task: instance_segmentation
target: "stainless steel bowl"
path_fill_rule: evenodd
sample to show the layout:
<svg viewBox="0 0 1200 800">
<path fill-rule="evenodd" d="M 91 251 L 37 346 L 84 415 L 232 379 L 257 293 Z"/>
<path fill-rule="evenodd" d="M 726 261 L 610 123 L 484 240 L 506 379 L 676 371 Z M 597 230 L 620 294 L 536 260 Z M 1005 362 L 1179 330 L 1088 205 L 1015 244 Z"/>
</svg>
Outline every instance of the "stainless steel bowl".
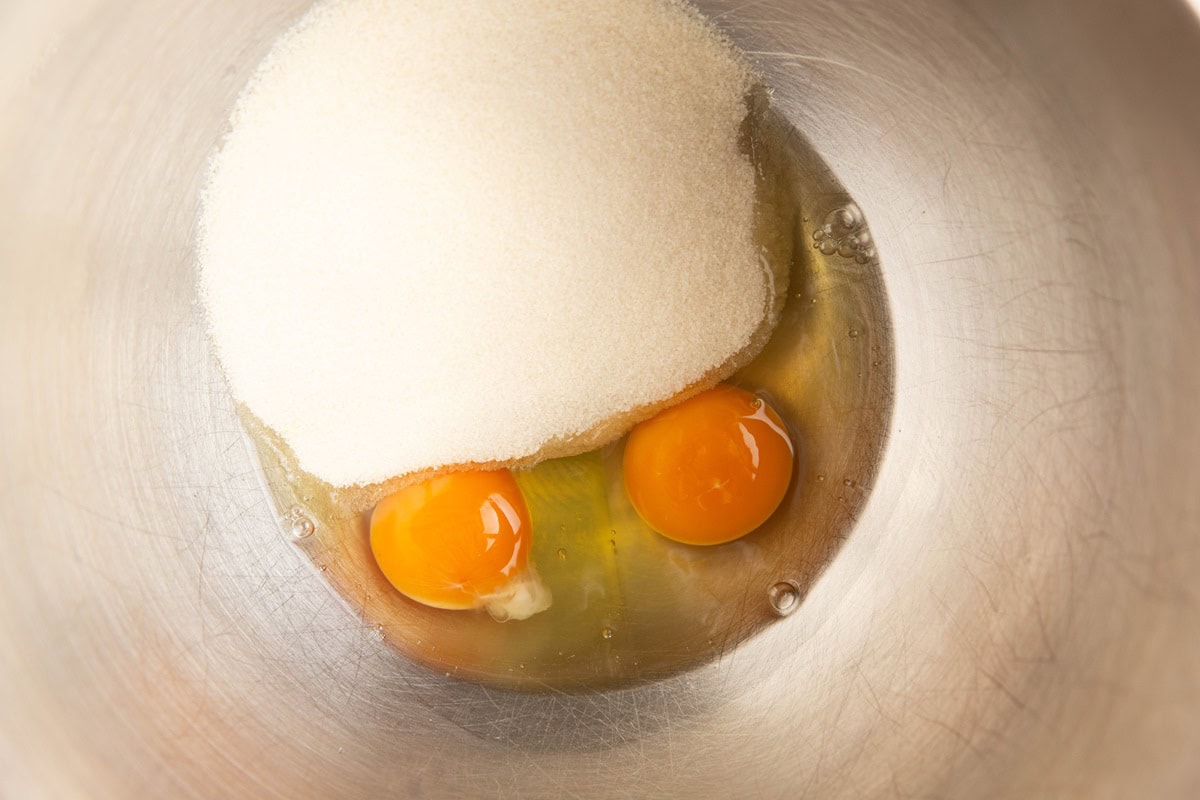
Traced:
<svg viewBox="0 0 1200 800">
<path fill-rule="evenodd" d="M 390 651 L 278 531 L 197 320 L 191 247 L 201 169 L 237 92 L 275 35 L 304 10 L 305 1 L 10 0 L 0 3 L 0 552 L 0 795 L 7 797 L 948 797 L 1011 798 L 1196 797 L 1200 778 L 1200 414 L 1200 23 L 1183 2 L 813 1 L 703 3 L 754 57 L 776 89 L 776 105 L 810 138 L 871 219 L 893 306 L 898 367 L 894 427 L 873 495 L 856 530 L 797 613 L 703 670 L 637 689 L 576 695 L 517 695 L 438 679 Z"/>
</svg>

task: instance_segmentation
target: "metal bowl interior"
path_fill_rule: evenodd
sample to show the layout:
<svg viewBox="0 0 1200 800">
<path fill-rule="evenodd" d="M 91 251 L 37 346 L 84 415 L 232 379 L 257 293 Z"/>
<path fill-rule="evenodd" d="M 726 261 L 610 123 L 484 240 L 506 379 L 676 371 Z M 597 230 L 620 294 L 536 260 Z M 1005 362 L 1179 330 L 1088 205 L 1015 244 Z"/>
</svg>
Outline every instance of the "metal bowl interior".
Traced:
<svg viewBox="0 0 1200 800">
<path fill-rule="evenodd" d="M 859 526 L 795 614 L 708 667 L 641 688 L 576 695 L 519 695 L 435 679 L 378 641 L 279 532 L 200 326 L 192 288 L 194 218 L 203 165 L 238 91 L 277 33 L 305 9 L 302 0 L 262 0 L 252 3 L 63 0 L 8 4 L 0 13 L 0 364 L 6 387 L 0 394 L 0 792 L 6 796 L 712 796 L 718 786 L 761 797 L 1192 797 L 1200 783 L 1192 754 L 1200 744 L 1199 482 L 1200 318 L 1200 24 L 1183 3 L 1003 2 L 703 3 L 768 76 L 778 109 L 810 139 L 871 220 L 891 299 L 897 363 L 895 409 L 887 452 Z"/>
</svg>

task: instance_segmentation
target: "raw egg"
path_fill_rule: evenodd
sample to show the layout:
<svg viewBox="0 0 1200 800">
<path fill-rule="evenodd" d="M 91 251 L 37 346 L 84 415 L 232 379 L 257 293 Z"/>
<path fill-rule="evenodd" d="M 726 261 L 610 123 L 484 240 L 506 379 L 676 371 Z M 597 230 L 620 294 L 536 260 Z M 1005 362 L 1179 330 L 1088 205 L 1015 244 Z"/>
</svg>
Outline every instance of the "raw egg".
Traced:
<svg viewBox="0 0 1200 800">
<path fill-rule="evenodd" d="M 747 391 L 723 384 L 701 393 L 634 427 L 625 446 L 623 465 L 625 488 L 635 510 L 652 529 L 671 539 L 691 545 L 714 545 L 737 539 L 762 525 L 782 502 L 790 483 L 794 464 L 794 447 L 778 414 L 766 401 Z"/>
<path fill-rule="evenodd" d="M 406 597 L 431 607 L 460 610 L 485 607 L 497 620 L 523 619 L 549 606 L 549 596 L 529 563 L 531 524 L 528 510 L 518 485 L 509 470 L 493 471 L 465 471 L 442 476 L 403 489 L 380 502 L 373 511 L 370 524 L 370 543 L 375 558 L 386 579 Z"/>
</svg>

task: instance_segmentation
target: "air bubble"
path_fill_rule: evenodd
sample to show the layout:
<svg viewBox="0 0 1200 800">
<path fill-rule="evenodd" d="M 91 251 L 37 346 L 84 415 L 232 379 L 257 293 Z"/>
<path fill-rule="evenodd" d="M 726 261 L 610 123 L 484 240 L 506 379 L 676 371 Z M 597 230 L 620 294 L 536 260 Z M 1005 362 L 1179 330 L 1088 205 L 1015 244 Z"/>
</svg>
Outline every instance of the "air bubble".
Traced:
<svg viewBox="0 0 1200 800">
<path fill-rule="evenodd" d="M 310 537 L 315 531 L 315 526 L 313 522 L 306 517 L 301 516 L 293 521 L 290 532 L 293 539 L 300 540 Z"/>
<path fill-rule="evenodd" d="M 860 335 L 860 331 L 857 329 L 849 329 L 848 334 L 849 338 L 858 338 Z"/>
<path fill-rule="evenodd" d="M 824 219 L 824 224 L 813 232 L 814 247 L 826 256 L 835 254 L 861 265 L 869 264 L 875 257 L 875 250 L 873 240 L 868 230 L 862 212 L 857 205 L 851 203 L 828 213 Z"/>
<path fill-rule="evenodd" d="M 773 585 L 768 591 L 768 600 L 775 613 L 781 617 L 789 616 L 799 607 L 801 597 L 799 587 L 791 581 L 782 581 Z"/>
<path fill-rule="evenodd" d="M 566 560 L 568 555 L 567 551 L 564 547 L 557 550 L 557 556 L 559 560 Z"/>
<path fill-rule="evenodd" d="M 609 640 L 613 638 L 614 634 L 614 630 L 610 627 L 606 627 L 602 628 L 601 633 L 602 638 Z"/>
<path fill-rule="evenodd" d="M 851 487 L 855 485 L 854 481 L 848 478 L 843 480 L 843 484 L 847 487 Z"/>
</svg>

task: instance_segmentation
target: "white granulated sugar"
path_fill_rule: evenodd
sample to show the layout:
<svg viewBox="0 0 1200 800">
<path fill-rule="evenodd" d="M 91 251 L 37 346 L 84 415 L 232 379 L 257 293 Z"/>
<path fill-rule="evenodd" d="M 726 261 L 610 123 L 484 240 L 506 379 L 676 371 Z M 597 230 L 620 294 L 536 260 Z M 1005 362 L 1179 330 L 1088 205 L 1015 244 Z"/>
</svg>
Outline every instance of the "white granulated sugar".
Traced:
<svg viewBox="0 0 1200 800">
<path fill-rule="evenodd" d="M 688 6 L 662 0 L 337 0 L 318 6 L 275 47 L 238 103 L 227 140 L 214 160 L 203 204 L 200 239 L 201 291 L 217 352 L 235 396 L 291 446 L 304 469 L 337 486 L 368 484 L 430 467 L 522 459 L 640 406 L 670 399 L 748 345 L 773 300 L 754 236 L 755 177 L 738 141 L 753 76 L 741 57 Z"/>
</svg>

